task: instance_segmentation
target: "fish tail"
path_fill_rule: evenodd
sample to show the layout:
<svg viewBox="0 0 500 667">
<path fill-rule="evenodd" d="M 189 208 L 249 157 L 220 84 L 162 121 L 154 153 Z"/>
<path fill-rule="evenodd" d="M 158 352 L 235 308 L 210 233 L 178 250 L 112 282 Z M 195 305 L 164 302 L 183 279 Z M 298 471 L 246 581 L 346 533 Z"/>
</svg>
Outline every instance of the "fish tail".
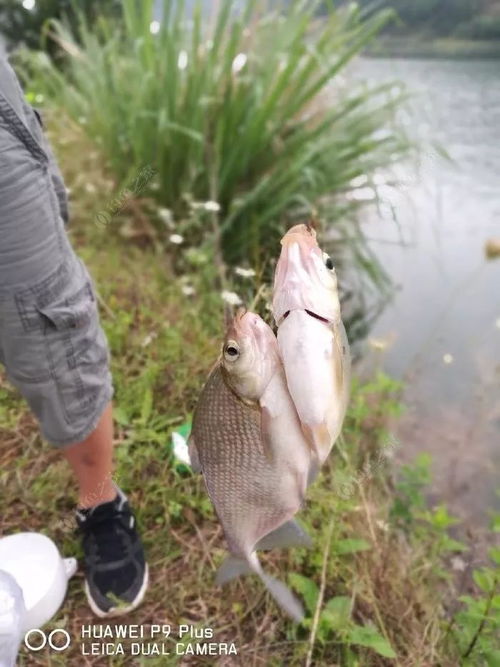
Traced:
<svg viewBox="0 0 500 667">
<path fill-rule="evenodd" d="M 217 585 L 221 586 L 238 577 L 253 573 L 253 570 L 247 560 L 229 554 L 225 559 L 217 571 L 215 580 Z"/>
<path fill-rule="evenodd" d="M 296 622 L 301 622 L 304 617 L 304 611 L 300 602 L 285 584 L 264 572 L 257 555 L 255 551 L 249 556 L 248 563 L 253 572 L 258 575 L 277 604 Z"/>
<path fill-rule="evenodd" d="M 307 484 L 308 488 L 317 478 L 320 472 L 321 468 L 321 463 L 316 453 L 313 453 L 311 457 L 310 466 L 308 471 Z"/>
</svg>

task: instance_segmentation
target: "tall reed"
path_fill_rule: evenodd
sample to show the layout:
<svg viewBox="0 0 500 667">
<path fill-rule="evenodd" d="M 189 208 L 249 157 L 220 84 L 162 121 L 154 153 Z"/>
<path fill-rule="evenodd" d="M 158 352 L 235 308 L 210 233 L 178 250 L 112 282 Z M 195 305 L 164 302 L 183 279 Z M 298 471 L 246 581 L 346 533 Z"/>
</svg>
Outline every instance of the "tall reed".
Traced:
<svg viewBox="0 0 500 667">
<path fill-rule="evenodd" d="M 45 56 L 30 59 L 38 88 L 84 126 L 91 137 L 98 140 L 117 177 L 124 180 L 146 164 L 158 169 L 160 188 L 154 196 L 180 219 L 189 201 L 215 201 L 221 209 L 213 213 L 225 258 L 230 262 L 261 261 L 289 221 L 314 215 L 327 225 L 339 225 L 341 238 L 354 244 L 361 263 L 370 262 L 361 232 L 345 225 L 346 194 L 355 187 L 352 180 L 398 161 L 407 154 L 409 142 L 393 121 L 401 93 L 388 86 L 371 87 L 347 85 L 345 75 L 350 60 L 362 51 L 390 17 L 386 11 L 363 15 L 354 3 L 336 10 L 330 2 L 326 13 L 317 13 L 326 4 L 317 0 L 295 0 L 288 4 L 258 0 L 217 0 L 207 14 L 206 3 L 198 2 L 189 14 L 184 0 L 164 0 L 161 19 L 154 20 L 154 0 L 122 0 L 123 21 L 103 17 L 90 28 L 82 14 L 77 35 L 60 22 L 53 22 L 52 33 L 68 56 L 63 68 L 57 67 Z"/>
</svg>

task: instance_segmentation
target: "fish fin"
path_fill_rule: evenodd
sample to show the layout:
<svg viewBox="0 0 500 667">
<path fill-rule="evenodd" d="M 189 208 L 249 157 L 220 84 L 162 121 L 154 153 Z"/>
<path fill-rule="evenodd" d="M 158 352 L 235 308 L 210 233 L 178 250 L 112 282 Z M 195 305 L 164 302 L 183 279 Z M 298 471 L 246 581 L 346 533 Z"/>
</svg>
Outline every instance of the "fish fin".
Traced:
<svg viewBox="0 0 500 667">
<path fill-rule="evenodd" d="M 290 520 L 275 530 L 269 533 L 260 540 L 256 546 L 256 550 L 269 550 L 275 548 L 304 547 L 312 547 L 312 541 L 310 537 L 297 521 Z"/>
<path fill-rule="evenodd" d="M 336 350 L 336 354 L 333 355 L 334 371 L 335 375 L 336 385 L 341 393 L 343 389 L 344 377 L 344 359 L 342 349 L 342 344 L 339 337 L 336 332 L 334 336 Z"/>
<path fill-rule="evenodd" d="M 273 463 L 274 458 L 271 437 L 271 426 L 272 416 L 270 411 L 266 406 L 261 406 L 261 417 L 260 421 L 261 439 L 265 457 L 269 463 Z"/>
<path fill-rule="evenodd" d="M 262 573 L 260 578 L 275 601 L 295 622 L 300 623 L 304 618 L 304 610 L 302 605 L 298 599 L 285 584 L 271 576 L 264 573 Z"/>
<path fill-rule="evenodd" d="M 263 570 L 258 559 L 256 552 L 254 550 L 249 559 L 249 563 L 252 569 L 260 578 L 273 598 L 280 608 L 292 618 L 295 622 L 301 622 L 304 618 L 304 611 L 301 603 L 285 584 L 271 576 L 266 574 Z"/>
<path fill-rule="evenodd" d="M 339 326 L 341 345 L 343 356 L 343 374 L 344 372 L 343 381 L 344 385 L 343 387 L 346 406 L 350 395 L 351 373 L 351 357 L 349 343 L 344 325 L 342 321 L 340 321 Z"/>
<path fill-rule="evenodd" d="M 345 341 L 339 326 L 336 324 L 333 331 L 334 335 L 333 337 L 335 348 L 335 352 L 332 356 L 334 367 L 334 373 L 337 387 L 340 393 L 342 393 L 344 389 L 345 375 L 345 369 L 344 369 L 346 353 L 345 345 Z"/>
<path fill-rule="evenodd" d="M 253 571 L 248 562 L 241 558 L 229 554 L 225 559 L 217 571 L 215 580 L 217 585 L 221 586 L 236 578 L 252 573 Z"/>
<path fill-rule="evenodd" d="M 311 426 L 307 424 L 301 423 L 301 427 L 308 444 L 316 455 L 320 463 L 324 462 L 331 448 L 332 440 L 326 424 L 325 422 L 320 422 L 322 423 Z"/>
<path fill-rule="evenodd" d="M 311 459 L 310 467 L 308 472 L 307 485 L 308 487 L 315 481 L 320 471 L 321 466 L 319 462 L 316 458 Z"/>
<path fill-rule="evenodd" d="M 191 467 L 194 473 L 198 473 L 202 472 L 202 469 L 195 443 L 194 436 L 190 435 L 187 442 L 188 446 L 188 451 L 190 459 Z"/>
</svg>

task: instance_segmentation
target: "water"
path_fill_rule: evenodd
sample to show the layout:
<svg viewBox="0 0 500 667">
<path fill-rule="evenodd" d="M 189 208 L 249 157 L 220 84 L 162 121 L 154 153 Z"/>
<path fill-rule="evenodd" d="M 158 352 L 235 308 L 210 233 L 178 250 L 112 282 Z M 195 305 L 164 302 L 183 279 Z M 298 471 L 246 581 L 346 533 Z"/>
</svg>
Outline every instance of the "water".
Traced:
<svg viewBox="0 0 500 667">
<path fill-rule="evenodd" d="M 418 170 L 408 167 L 401 176 L 406 185 L 386 193 L 399 218 L 399 229 L 391 222 L 388 209 L 367 211 L 365 230 L 376 253 L 399 289 L 372 329 L 365 364 L 371 367 L 381 365 L 388 373 L 406 381 L 404 401 L 409 410 L 397 428 L 401 460 L 411 460 L 418 451 L 429 451 L 434 458 L 435 496 L 448 502 L 456 512 L 474 522 L 485 518 L 488 508 L 499 507 L 500 499 L 495 493 L 500 477 L 500 259 L 486 261 L 484 244 L 490 237 L 500 238 L 500 68 L 498 62 L 482 62 L 364 59 L 356 64 L 353 76 L 380 82 L 390 79 L 401 79 L 416 96 L 403 116 L 409 132 L 425 145 Z M 447 163 L 431 145 L 436 140 L 446 149 L 454 163 Z"/>
</svg>

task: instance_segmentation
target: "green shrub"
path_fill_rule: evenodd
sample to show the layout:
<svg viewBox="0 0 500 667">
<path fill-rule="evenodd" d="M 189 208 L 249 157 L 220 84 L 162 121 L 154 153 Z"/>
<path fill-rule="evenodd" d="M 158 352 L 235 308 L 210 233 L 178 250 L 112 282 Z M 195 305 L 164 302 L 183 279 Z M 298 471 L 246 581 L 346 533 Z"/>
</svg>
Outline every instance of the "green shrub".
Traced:
<svg viewBox="0 0 500 667">
<path fill-rule="evenodd" d="M 147 165 L 157 170 L 160 188 L 152 193 L 160 206 L 169 208 L 176 222 L 185 218 L 191 202 L 216 201 L 217 205 L 206 213 L 205 224 L 189 231 L 192 240 L 212 229 L 222 244 L 225 259 L 232 263 L 247 260 L 258 264 L 276 244 L 286 222 L 316 214 L 324 223 L 338 225 L 341 239 L 353 241 L 361 264 L 370 265 L 359 229 L 344 225 L 347 202 L 345 194 L 354 188 L 351 181 L 400 160 L 408 151 L 409 143 L 392 121 L 402 94 L 399 88 L 387 85 L 375 88 L 347 86 L 344 79 L 346 67 L 391 16 L 385 11 L 366 17 L 353 5 L 318 18 L 316 12 L 321 2 L 297 0 L 281 10 L 272 2 L 223 0 L 214 4 L 209 18 L 198 3 L 188 19 L 184 2 L 163 1 L 163 21 L 152 23 L 153 1 L 122 0 L 123 24 L 104 17 L 91 29 L 82 15 L 76 35 L 62 22 L 53 22 L 55 37 L 69 55 L 63 72 L 41 53 L 29 60 L 33 86 L 80 123 L 99 146 L 121 183 L 126 181 Z"/>
<path fill-rule="evenodd" d="M 48 21 L 66 16 L 68 21 L 76 28 L 78 18 L 75 12 L 76 5 L 74 0 L 32 0 L 31 3 L 18 0 L 0 0 L 0 17 L 1 33 L 7 40 L 8 46 L 12 48 L 20 44 L 33 48 L 47 47 L 48 51 L 53 54 L 57 51 L 54 43 L 44 39 L 46 26 Z M 97 14 L 105 12 L 116 15 L 121 0 L 85 0 L 80 6 L 88 20 L 93 22 Z"/>
<path fill-rule="evenodd" d="M 476 16 L 471 21 L 462 23 L 456 28 L 454 34 L 457 38 L 486 40 L 496 40 L 500 39 L 500 17 L 486 16 Z"/>
</svg>

